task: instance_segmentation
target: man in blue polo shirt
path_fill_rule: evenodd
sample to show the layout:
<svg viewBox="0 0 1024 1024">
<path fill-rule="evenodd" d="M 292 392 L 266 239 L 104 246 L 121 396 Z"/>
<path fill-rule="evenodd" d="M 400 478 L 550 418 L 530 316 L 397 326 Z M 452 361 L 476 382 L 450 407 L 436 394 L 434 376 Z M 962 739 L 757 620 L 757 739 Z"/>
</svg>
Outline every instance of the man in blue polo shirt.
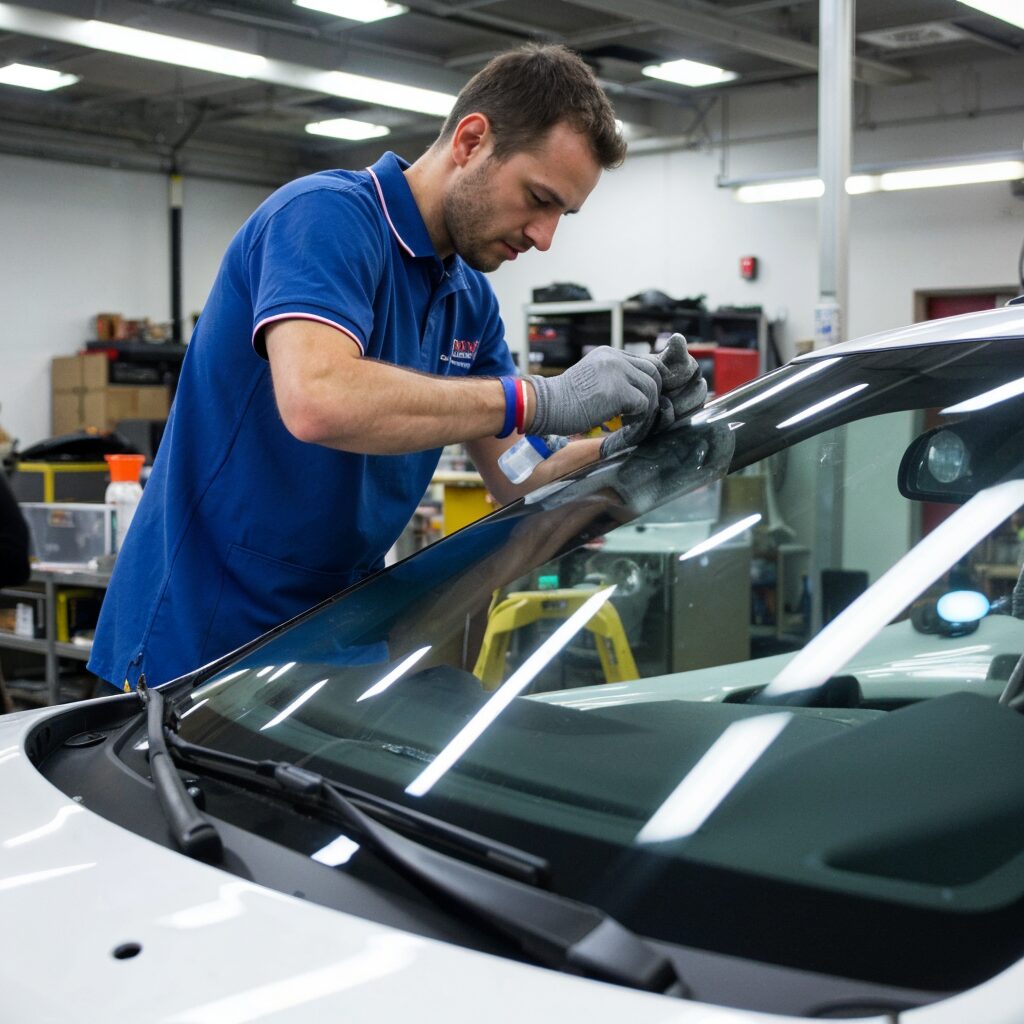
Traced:
<svg viewBox="0 0 1024 1024">
<path fill-rule="evenodd" d="M 541 465 L 528 483 L 538 485 L 641 438 L 657 418 L 702 401 L 705 391 L 686 348 L 671 366 L 604 348 L 558 378 L 515 379 L 495 297 L 483 275 L 531 248 L 548 249 L 560 216 L 579 210 L 605 168 L 618 165 L 626 152 L 609 103 L 584 62 L 562 47 L 529 47 L 496 58 L 465 87 L 435 144 L 411 166 L 389 153 L 363 172 L 327 171 L 297 180 L 278 190 L 247 220 L 229 247 L 188 350 L 160 451 L 106 594 L 89 668 L 118 687 L 132 688 L 142 674 L 154 686 L 211 661 L 378 569 L 425 492 L 443 445 L 463 441 L 491 491 L 504 502 L 520 494 L 496 468 L 496 459 L 521 432 L 573 434 L 623 413 L 628 427 L 602 442 L 586 440 L 569 445 Z"/>
</svg>

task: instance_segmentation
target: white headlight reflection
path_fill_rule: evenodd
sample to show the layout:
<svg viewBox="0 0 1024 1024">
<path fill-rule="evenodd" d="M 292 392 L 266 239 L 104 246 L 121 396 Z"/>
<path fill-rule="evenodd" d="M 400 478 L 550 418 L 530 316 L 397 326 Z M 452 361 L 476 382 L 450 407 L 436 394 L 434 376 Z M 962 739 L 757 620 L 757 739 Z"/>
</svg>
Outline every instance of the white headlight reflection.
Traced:
<svg viewBox="0 0 1024 1024">
<path fill-rule="evenodd" d="M 49 822 L 37 828 L 10 838 L 4 841 L 2 845 L 5 849 L 17 847 L 54 833 L 58 831 L 69 817 L 85 809 L 79 804 L 75 803 L 61 807 Z"/>
<path fill-rule="evenodd" d="M 179 716 L 179 720 L 182 720 L 195 712 L 208 703 L 209 698 L 205 698 L 199 701 L 186 711 Z"/>
<path fill-rule="evenodd" d="M 423 796 L 454 765 L 506 707 L 512 702 L 596 613 L 617 589 L 614 585 L 593 594 L 534 651 L 463 728 L 438 754 L 427 768 L 406 787 L 405 792 L 413 796 Z"/>
<path fill-rule="evenodd" d="M 261 727 L 260 731 L 264 731 L 277 725 L 286 719 L 311 698 L 328 682 L 328 679 L 323 679 L 312 686 L 305 691 L 271 720 Z"/>
<path fill-rule="evenodd" d="M 999 403 L 1024 394 L 1024 376 L 985 392 L 952 406 L 940 410 L 940 415 L 956 414 L 970 412 L 990 407 Z"/>
<path fill-rule="evenodd" d="M 14 876 L 0 877 L 0 891 L 10 890 L 72 874 L 95 867 L 95 861 L 81 864 L 63 866 L 58 868 L 46 869 L 34 872 Z"/>
<path fill-rule="evenodd" d="M 213 680 L 200 686 L 190 694 L 190 699 L 195 700 L 208 692 L 244 675 L 250 671 L 249 667 L 231 672 L 231 673 Z"/>
<path fill-rule="evenodd" d="M 419 939 L 399 933 L 374 936 L 357 952 L 327 965 L 243 991 L 233 995 L 175 1013 L 163 1018 L 172 1024 L 236 1024 L 263 1019 L 314 1003 L 336 993 L 395 974 L 412 964 L 421 945 Z M 300 1018 L 307 1020 L 319 1019 L 311 1008 Z M 298 1015 L 289 1014 L 289 1019 L 300 1019 Z"/>
<path fill-rule="evenodd" d="M 289 662 L 282 666 L 270 676 L 267 682 L 271 683 L 275 681 L 293 668 L 298 663 L 294 662 Z"/>
<path fill-rule="evenodd" d="M 636 836 L 636 843 L 662 842 L 688 836 L 697 831 L 775 740 L 793 717 L 791 712 L 761 714 L 729 725 L 683 779 Z"/>
<path fill-rule="evenodd" d="M 749 529 L 762 519 L 762 514 L 755 513 L 725 528 L 691 548 L 679 556 L 679 562 L 691 559 L 707 552 L 723 544 Z"/>
<path fill-rule="evenodd" d="M 340 835 L 335 839 L 311 855 L 311 859 L 331 867 L 336 867 L 348 862 L 361 846 L 345 835 Z"/>
<path fill-rule="evenodd" d="M 777 425 L 777 429 L 782 429 L 811 418 L 821 412 L 844 401 L 868 387 L 867 382 L 848 388 L 821 401 L 805 409 Z"/>
<path fill-rule="evenodd" d="M 158 919 L 158 924 L 176 929 L 196 929 L 234 919 L 242 914 L 245 908 L 242 897 L 248 893 L 280 900 L 287 899 L 282 894 L 270 893 L 248 881 L 232 881 L 219 886 L 218 893 L 215 899 L 179 910 Z"/>
<path fill-rule="evenodd" d="M 428 645 L 412 653 L 381 679 L 358 697 L 356 703 L 379 694 L 387 689 L 400 678 L 430 650 L 432 646 Z"/>
<path fill-rule="evenodd" d="M 762 391 L 753 397 L 739 404 L 705 417 L 705 421 L 712 422 L 734 415 L 753 407 L 786 390 L 805 379 L 816 374 L 840 361 L 840 357 L 834 357 L 815 361 L 810 365 L 785 379 L 777 384 Z"/>
</svg>

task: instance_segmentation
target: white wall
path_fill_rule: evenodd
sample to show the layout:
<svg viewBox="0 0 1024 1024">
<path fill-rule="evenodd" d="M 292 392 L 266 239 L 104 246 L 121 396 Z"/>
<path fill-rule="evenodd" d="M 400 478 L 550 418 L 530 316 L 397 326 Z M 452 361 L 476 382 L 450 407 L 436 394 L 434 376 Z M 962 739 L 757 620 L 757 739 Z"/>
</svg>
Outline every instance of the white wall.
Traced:
<svg viewBox="0 0 1024 1024">
<path fill-rule="evenodd" d="M 0 424 L 26 446 L 50 434 L 49 367 L 52 356 L 72 354 L 93 335 L 91 320 L 96 312 L 113 311 L 159 321 L 170 319 L 169 244 L 166 179 L 157 175 L 97 168 L 0 155 Z M 267 193 L 262 189 L 191 180 L 185 182 L 183 314 L 201 309 L 224 247 L 243 220 Z"/>
</svg>

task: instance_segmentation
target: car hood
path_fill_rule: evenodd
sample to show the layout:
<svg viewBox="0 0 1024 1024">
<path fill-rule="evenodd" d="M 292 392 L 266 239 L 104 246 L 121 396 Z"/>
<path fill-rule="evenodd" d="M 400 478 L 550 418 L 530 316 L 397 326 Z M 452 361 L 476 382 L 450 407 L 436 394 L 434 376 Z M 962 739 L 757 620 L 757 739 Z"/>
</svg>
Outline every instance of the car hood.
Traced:
<svg viewBox="0 0 1024 1024">
<path fill-rule="evenodd" d="M 586 1019 L 595 1022 L 667 1022 L 715 1024 L 798 1020 L 678 1001 L 561 974 L 403 932 L 271 890 L 173 852 L 105 820 L 52 786 L 35 768 L 24 750 L 28 732 L 60 709 L 0 716 L 0 790 L 5 796 L 0 823 L 0 985 L 5 1023 L 94 1019 L 175 1022 L 310 1021 L 342 1018 L 477 1024 L 483 1011 L 490 1020 Z M 135 943 L 142 948 L 138 955 L 118 960 L 115 952 Z"/>
</svg>

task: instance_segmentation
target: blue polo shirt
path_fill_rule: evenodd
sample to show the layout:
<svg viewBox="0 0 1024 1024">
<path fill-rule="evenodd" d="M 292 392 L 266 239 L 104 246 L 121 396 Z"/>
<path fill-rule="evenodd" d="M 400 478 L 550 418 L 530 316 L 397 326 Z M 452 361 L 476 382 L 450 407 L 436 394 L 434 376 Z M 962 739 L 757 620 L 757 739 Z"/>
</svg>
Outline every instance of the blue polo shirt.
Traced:
<svg viewBox="0 0 1024 1024">
<path fill-rule="evenodd" d="M 114 685 L 135 684 L 141 672 L 155 686 L 217 658 L 380 568 L 426 490 L 441 449 L 394 456 L 353 454 L 298 441 L 283 425 L 275 403 L 262 329 L 277 319 L 307 318 L 329 324 L 354 340 L 366 356 L 427 373 L 446 375 L 498 375 L 514 373 L 495 297 L 485 278 L 456 257 L 439 260 L 402 171 L 407 165 L 390 152 L 365 171 L 327 171 L 299 179 L 278 190 L 257 209 L 230 244 L 189 346 L 163 441 L 105 597 L 88 668 Z"/>
</svg>

